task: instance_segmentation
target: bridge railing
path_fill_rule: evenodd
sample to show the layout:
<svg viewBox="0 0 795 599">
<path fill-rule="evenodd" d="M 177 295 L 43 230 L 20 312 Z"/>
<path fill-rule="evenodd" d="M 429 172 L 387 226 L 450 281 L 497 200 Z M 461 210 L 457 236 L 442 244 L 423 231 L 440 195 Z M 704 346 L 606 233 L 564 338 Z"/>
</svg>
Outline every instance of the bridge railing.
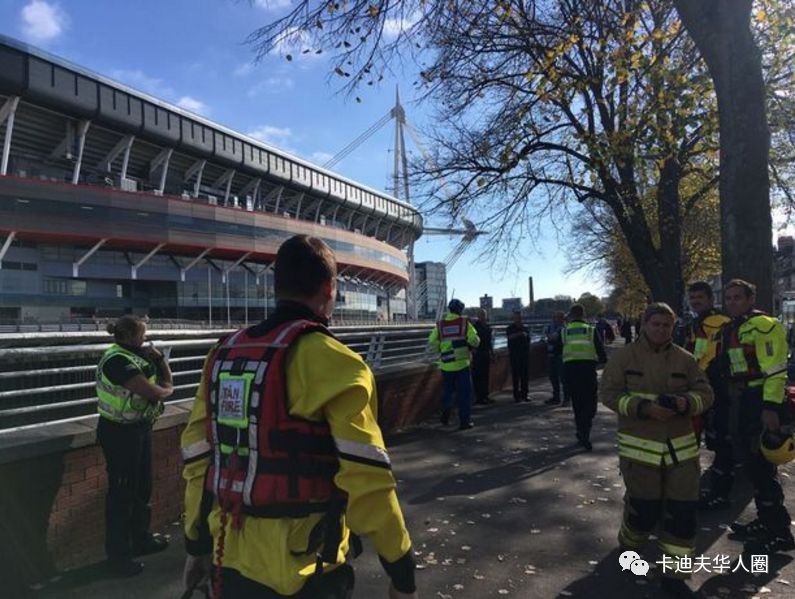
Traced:
<svg viewBox="0 0 795 599">
<path fill-rule="evenodd" d="M 101 356 L 110 344 L 106 342 L 86 342 L 64 345 L 10 347 L 0 348 L 0 430 L 40 425 L 48 422 L 73 420 L 94 413 L 96 409 L 95 380 L 96 366 Z M 427 341 L 432 325 L 431 324 L 364 330 L 341 327 L 333 329 L 336 336 L 348 347 L 359 354 L 376 373 L 418 363 L 430 363 L 438 358 L 430 352 Z M 169 355 L 169 363 L 173 372 L 175 392 L 168 401 L 188 399 L 194 396 L 199 383 L 203 361 L 210 347 L 223 331 L 195 331 L 193 338 L 163 339 L 154 342 L 155 346 Z M 503 325 L 496 325 L 494 329 L 495 348 L 504 348 L 507 344 Z M 540 327 L 535 326 L 530 328 L 535 341 L 540 337 Z"/>
</svg>

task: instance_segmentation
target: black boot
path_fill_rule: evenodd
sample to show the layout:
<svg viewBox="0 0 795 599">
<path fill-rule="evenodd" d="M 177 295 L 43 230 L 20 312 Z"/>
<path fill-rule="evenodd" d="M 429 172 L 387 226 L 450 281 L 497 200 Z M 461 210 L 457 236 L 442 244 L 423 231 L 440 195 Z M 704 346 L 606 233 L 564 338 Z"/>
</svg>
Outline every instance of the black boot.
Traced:
<svg viewBox="0 0 795 599">
<path fill-rule="evenodd" d="M 451 409 L 449 408 L 444 408 L 441 413 L 440 420 L 441 424 L 445 426 L 449 424 Z"/>
</svg>

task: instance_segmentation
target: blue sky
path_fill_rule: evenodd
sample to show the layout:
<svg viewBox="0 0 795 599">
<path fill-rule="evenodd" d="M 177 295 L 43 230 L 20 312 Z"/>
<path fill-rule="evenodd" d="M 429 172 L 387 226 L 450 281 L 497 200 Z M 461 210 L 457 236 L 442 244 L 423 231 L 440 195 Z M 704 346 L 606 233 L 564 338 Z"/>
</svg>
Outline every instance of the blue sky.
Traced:
<svg viewBox="0 0 795 599">
<path fill-rule="evenodd" d="M 420 131 L 426 124 L 428 109 L 412 100 L 412 69 L 386 76 L 379 87 L 361 90 L 361 104 L 340 94 L 337 82 L 328 78 L 328 63 L 323 56 L 297 54 L 292 63 L 275 54 L 255 64 L 252 48 L 244 43 L 249 32 L 284 11 L 290 0 L 138 0 L 134 2 L 86 0 L 0 0 L 0 31 L 183 107 L 321 165 L 386 113 L 393 103 L 397 83 L 409 118 Z M 462 256 L 448 274 L 448 288 L 469 305 L 485 292 L 498 299 L 515 295 L 528 299 L 527 276 L 534 276 L 536 299 L 561 294 L 577 296 L 584 291 L 607 293 L 599 280 L 586 272 L 565 277 L 566 258 L 552 232 L 532 245 L 528 243 L 517 266 L 493 267 L 490 261 L 477 260 L 477 246 Z M 342 174 L 378 189 L 384 189 L 391 175 L 393 129 L 388 125 L 335 168 Z M 442 261 L 456 243 L 456 239 L 425 237 L 416 244 L 416 259 Z"/>
</svg>

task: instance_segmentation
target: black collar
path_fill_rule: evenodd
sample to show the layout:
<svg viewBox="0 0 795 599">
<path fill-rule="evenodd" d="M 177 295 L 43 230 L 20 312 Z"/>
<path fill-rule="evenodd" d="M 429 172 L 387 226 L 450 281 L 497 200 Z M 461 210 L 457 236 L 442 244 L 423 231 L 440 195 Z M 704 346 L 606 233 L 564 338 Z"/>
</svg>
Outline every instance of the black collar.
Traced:
<svg viewBox="0 0 795 599">
<path fill-rule="evenodd" d="M 329 320 L 319 316 L 304 304 L 296 301 L 288 300 L 278 300 L 275 311 L 267 319 L 252 327 L 249 331 L 249 335 L 253 337 L 258 337 L 266 334 L 277 326 L 286 322 L 298 320 L 307 320 L 320 323 L 328 328 Z"/>
</svg>

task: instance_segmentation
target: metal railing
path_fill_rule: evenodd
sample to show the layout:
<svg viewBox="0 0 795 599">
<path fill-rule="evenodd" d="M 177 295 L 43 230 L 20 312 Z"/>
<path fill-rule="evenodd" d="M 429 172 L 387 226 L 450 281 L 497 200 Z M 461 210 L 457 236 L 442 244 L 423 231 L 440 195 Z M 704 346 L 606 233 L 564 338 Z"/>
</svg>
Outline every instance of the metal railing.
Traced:
<svg viewBox="0 0 795 599">
<path fill-rule="evenodd" d="M 96 365 L 110 343 L 89 341 L 78 344 L 0 348 L 0 431 L 38 425 L 54 421 L 71 420 L 94 413 L 96 409 L 95 382 Z M 333 328 L 336 337 L 352 350 L 360 355 L 376 373 L 420 363 L 429 363 L 437 359 L 430 352 L 427 341 L 432 325 L 422 325 L 354 330 L 350 327 Z M 175 391 L 168 402 L 192 398 L 199 383 L 203 361 L 210 347 L 224 331 L 212 331 L 195 331 L 192 338 L 164 339 L 153 342 L 157 347 L 170 353 L 169 363 L 173 372 Z M 507 344 L 503 326 L 494 326 L 495 348 L 504 348 Z M 540 333 L 539 327 L 531 327 L 533 339 L 538 340 Z"/>
</svg>

